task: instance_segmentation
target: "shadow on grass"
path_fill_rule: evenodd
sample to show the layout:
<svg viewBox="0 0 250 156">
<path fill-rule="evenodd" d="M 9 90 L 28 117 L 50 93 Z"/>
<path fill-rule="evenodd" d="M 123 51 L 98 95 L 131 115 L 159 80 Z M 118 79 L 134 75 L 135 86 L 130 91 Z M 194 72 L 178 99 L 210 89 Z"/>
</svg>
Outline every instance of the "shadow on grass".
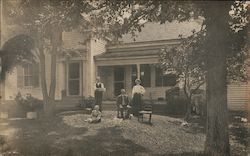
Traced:
<svg viewBox="0 0 250 156">
<path fill-rule="evenodd" d="M 16 154 L 16 156 L 55 156 L 121 156 L 119 155 L 132 156 L 138 153 L 144 153 L 151 152 L 141 146 L 136 144 L 130 140 L 126 139 L 122 136 L 122 131 L 117 127 L 105 128 L 99 129 L 94 133 L 86 133 L 90 131 L 86 128 L 76 128 L 68 126 L 62 123 L 60 119 L 55 118 L 48 120 L 28 120 L 10 121 L 8 128 L 18 129 L 18 132 L 14 135 L 14 139 L 7 142 L 11 147 L 10 151 L 16 151 L 20 154 Z"/>
<path fill-rule="evenodd" d="M 19 153 L 15 156 L 23 155 L 21 156 L 49 156 L 53 155 L 53 156 L 65 154 L 63 150 L 68 146 L 57 142 L 61 139 L 65 139 L 69 136 L 81 135 L 87 132 L 87 128 L 73 128 L 66 125 L 62 123 L 60 119 L 54 118 L 49 119 L 27 120 L 10 121 L 8 127 L 10 129 L 16 129 L 17 131 L 12 138 L 7 142 L 11 148 L 10 151 L 16 151 Z"/>
<path fill-rule="evenodd" d="M 248 144 L 248 138 L 249 136 L 248 127 L 244 125 L 244 124 L 241 120 L 242 118 L 246 118 L 247 116 L 247 112 L 241 111 L 231 111 L 230 113 L 229 120 L 231 124 L 230 130 L 230 134 L 234 136 L 235 136 L 235 138 L 239 143 L 244 145 L 247 146 Z"/>
<path fill-rule="evenodd" d="M 130 140 L 126 139 L 122 136 L 122 132 L 119 128 L 115 127 L 110 127 L 112 128 L 105 128 L 99 129 L 97 134 L 92 136 L 86 136 L 83 140 L 76 142 L 78 143 L 72 141 L 68 142 L 69 146 L 68 145 L 66 153 L 64 156 L 116 156 L 133 156 L 137 154 L 138 153 L 146 153 L 151 152 L 141 146 L 136 144 Z M 79 144 L 81 146 L 75 146 L 75 144 Z"/>
<path fill-rule="evenodd" d="M 154 155 L 157 156 L 208 156 L 202 153 L 186 152 L 188 153 L 173 154 L 166 154 L 168 153 L 161 155 Z"/>
</svg>

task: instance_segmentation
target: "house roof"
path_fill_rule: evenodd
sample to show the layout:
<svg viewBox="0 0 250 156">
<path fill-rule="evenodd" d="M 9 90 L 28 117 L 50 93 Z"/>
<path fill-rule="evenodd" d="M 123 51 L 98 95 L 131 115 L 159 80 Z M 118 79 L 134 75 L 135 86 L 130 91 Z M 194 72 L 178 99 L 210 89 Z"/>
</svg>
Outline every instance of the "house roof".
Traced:
<svg viewBox="0 0 250 156">
<path fill-rule="evenodd" d="M 159 53 L 159 49 L 144 49 L 146 50 L 141 50 L 125 51 L 119 51 L 111 52 L 107 52 L 101 55 L 95 56 L 96 60 L 104 58 L 110 59 L 124 57 L 129 57 L 142 56 L 146 56 L 157 55 Z"/>
<path fill-rule="evenodd" d="M 150 63 L 150 58 L 154 62 L 159 62 L 159 53 L 161 48 L 169 48 L 180 43 L 181 40 L 178 35 L 182 35 L 182 39 L 191 35 L 193 30 L 198 31 L 201 27 L 201 23 L 198 19 L 198 21 L 193 21 L 178 23 L 180 22 L 175 22 L 162 24 L 158 23 L 149 23 L 151 22 L 146 23 L 141 32 L 138 32 L 134 41 L 130 34 L 124 35 L 118 44 L 111 45 L 111 44 L 107 45 L 106 52 L 95 56 L 95 60 L 97 64 L 104 65 L 115 65 L 132 64 L 146 62 Z"/>
<path fill-rule="evenodd" d="M 126 34 L 118 41 L 125 43 L 129 43 L 142 42 L 156 40 L 162 40 L 177 39 L 181 34 L 183 38 L 189 37 L 188 36 L 192 35 L 192 31 L 194 30 L 197 32 L 201 29 L 202 21 L 202 19 L 196 19 L 198 20 L 194 20 L 183 22 L 174 21 L 170 23 L 168 22 L 167 22 L 163 24 L 152 22 L 147 22 L 141 30 L 141 32 L 136 32 L 135 37 L 134 37 L 130 34 Z"/>
</svg>

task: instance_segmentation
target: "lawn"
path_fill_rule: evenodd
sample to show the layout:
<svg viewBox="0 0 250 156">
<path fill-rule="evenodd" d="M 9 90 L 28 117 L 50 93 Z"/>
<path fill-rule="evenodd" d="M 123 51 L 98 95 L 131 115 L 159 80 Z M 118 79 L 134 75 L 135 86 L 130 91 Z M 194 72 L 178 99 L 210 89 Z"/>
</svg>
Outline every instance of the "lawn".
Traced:
<svg viewBox="0 0 250 156">
<path fill-rule="evenodd" d="M 102 122 L 97 124 L 90 124 L 84 121 L 89 116 L 80 112 L 68 112 L 59 114 L 55 117 L 50 119 L 39 119 L 35 120 L 21 119 L 17 119 L 1 120 L 0 125 L 0 131 L 6 140 L 7 143 L 3 145 L 2 150 L 5 151 L 5 155 L 12 155 L 21 156 L 21 155 L 30 156 L 97 156 L 101 155 L 106 156 L 149 156 L 154 155 L 158 156 L 162 155 L 194 155 L 195 152 L 198 155 L 203 150 L 205 140 L 204 127 L 197 123 L 193 123 L 188 125 L 182 125 L 182 119 L 157 115 L 153 115 L 152 124 L 143 123 L 139 123 L 135 117 L 130 120 L 121 120 L 116 118 L 116 113 L 111 111 L 104 111 Z M 245 149 L 245 142 L 240 142 L 236 135 L 232 134 L 234 143 L 232 146 L 239 150 L 238 146 L 240 145 L 241 150 Z"/>
</svg>

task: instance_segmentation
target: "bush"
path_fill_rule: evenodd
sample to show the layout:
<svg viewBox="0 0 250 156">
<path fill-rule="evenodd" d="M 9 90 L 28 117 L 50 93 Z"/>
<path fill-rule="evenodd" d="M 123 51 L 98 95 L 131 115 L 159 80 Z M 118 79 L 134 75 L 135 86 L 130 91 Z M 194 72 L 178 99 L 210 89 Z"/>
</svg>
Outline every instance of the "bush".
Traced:
<svg viewBox="0 0 250 156">
<path fill-rule="evenodd" d="M 175 115 L 184 115 L 186 112 L 186 106 L 188 102 L 189 101 L 185 98 L 181 97 L 176 97 L 169 99 L 167 102 L 166 113 L 172 114 Z"/>
<path fill-rule="evenodd" d="M 79 107 L 82 108 L 91 108 L 92 109 L 94 107 L 95 103 L 95 98 L 92 96 L 90 96 L 86 98 L 84 96 L 83 98 L 79 103 Z"/>
<path fill-rule="evenodd" d="M 167 90 L 166 89 L 165 96 L 166 100 L 171 99 L 174 97 L 181 95 L 180 94 L 180 88 L 178 87 L 172 87 L 171 89 Z"/>
<path fill-rule="evenodd" d="M 21 107 L 24 111 L 29 112 L 39 111 L 42 110 L 43 106 L 43 104 L 42 100 L 40 100 L 34 97 L 30 94 L 27 94 L 26 97 L 23 97 L 19 91 L 15 98 L 16 103 Z"/>
</svg>

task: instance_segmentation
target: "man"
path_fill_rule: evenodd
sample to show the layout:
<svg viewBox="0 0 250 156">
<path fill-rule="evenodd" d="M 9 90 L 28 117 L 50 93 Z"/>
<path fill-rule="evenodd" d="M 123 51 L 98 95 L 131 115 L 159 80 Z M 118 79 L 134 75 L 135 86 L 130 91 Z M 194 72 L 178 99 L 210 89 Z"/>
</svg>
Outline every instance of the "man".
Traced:
<svg viewBox="0 0 250 156">
<path fill-rule="evenodd" d="M 129 98 L 127 94 L 126 96 L 126 92 L 125 89 L 121 89 L 121 93 L 117 98 L 117 118 L 119 118 L 120 117 L 119 114 L 121 114 L 121 119 L 122 118 L 124 119 L 129 117 L 130 113 L 129 112 L 131 107 L 129 105 Z"/>
<path fill-rule="evenodd" d="M 97 77 L 96 80 L 95 87 L 94 85 L 95 91 L 95 105 L 98 105 L 100 109 L 101 113 L 102 111 L 102 101 L 103 93 L 106 89 L 105 90 L 104 85 L 102 82 L 101 84 L 100 77 Z"/>
</svg>

